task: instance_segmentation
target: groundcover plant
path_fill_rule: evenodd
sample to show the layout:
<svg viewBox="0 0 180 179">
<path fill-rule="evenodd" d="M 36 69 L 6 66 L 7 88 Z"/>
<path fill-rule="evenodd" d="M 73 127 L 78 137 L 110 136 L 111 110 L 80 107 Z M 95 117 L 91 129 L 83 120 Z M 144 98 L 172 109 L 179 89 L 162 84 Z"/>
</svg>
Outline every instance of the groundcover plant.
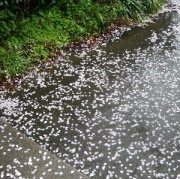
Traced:
<svg viewBox="0 0 180 179">
<path fill-rule="evenodd" d="M 109 0 L 105 1 L 101 0 L 64 0 L 60 1 L 56 0 L 18 0 L 14 1 L 8 0 L 1 0 L 0 5 L 0 78 L 11 77 L 16 76 L 23 73 L 27 70 L 40 63 L 44 63 L 48 58 L 52 58 L 56 55 L 60 55 L 64 47 L 65 47 L 72 42 L 82 42 L 84 38 L 96 37 L 111 23 L 118 18 L 127 20 L 142 21 L 144 17 L 151 13 L 157 12 L 164 2 L 164 0 Z"/>
</svg>

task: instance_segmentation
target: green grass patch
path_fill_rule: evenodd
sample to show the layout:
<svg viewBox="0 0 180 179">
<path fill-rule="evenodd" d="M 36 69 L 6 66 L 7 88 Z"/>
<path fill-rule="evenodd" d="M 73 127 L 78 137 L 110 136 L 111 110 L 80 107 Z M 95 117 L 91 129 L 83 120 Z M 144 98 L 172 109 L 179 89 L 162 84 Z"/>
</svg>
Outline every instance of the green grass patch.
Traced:
<svg viewBox="0 0 180 179">
<path fill-rule="evenodd" d="M 11 77 L 15 75 L 24 73 L 28 69 L 38 63 L 43 63 L 58 50 L 62 49 L 66 45 L 71 42 L 81 42 L 86 37 L 96 36 L 99 35 L 102 29 L 108 26 L 109 23 L 119 17 L 136 21 L 142 21 L 146 15 L 157 12 L 164 2 L 164 0 L 113 0 L 101 1 L 103 0 L 95 1 L 91 0 L 67 1 L 65 0 L 58 3 L 51 4 L 42 9 L 36 9 L 26 16 L 19 16 L 9 8 L 5 8 L 0 11 L 0 63 L 0 77 L 10 76 Z"/>
</svg>

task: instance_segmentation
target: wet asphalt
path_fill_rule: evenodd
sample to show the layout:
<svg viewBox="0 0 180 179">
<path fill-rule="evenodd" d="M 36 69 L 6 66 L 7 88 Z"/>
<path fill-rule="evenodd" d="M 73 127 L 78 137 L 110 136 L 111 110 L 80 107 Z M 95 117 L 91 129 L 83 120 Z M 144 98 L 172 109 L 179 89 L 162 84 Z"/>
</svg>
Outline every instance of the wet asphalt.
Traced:
<svg viewBox="0 0 180 179">
<path fill-rule="evenodd" d="M 117 29 L 113 33 L 113 37 L 109 41 L 91 49 L 85 49 L 79 52 L 71 54 L 67 54 L 64 58 L 60 58 L 56 63 L 48 63 L 45 68 L 32 72 L 16 90 L 9 92 L 2 92 L 0 99 L 1 101 L 0 106 L 1 118 L 10 124 L 40 145 L 54 154 L 61 159 L 89 177 L 95 179 L 153 179 L 176 179 L 180 178 L 180 1 L 173 1 L 175 5 L 165 8 L 159 15 L 154 17 L 152 22 L 148 22 L 148 26 L 135 28 L 127 30 L 121 36 Z M 6 170 L 7 166 L 3 166 L 0 170 Z"/>
</svg>

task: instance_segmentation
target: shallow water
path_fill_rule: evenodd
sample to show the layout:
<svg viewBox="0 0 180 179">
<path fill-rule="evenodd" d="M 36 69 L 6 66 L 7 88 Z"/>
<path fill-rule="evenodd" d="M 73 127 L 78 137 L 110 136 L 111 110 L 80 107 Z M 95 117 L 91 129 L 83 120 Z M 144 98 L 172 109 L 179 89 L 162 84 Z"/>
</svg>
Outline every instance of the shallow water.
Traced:
<svg viewBox="0 0 180 179">
<path fill-rule="evenodd" d="M 177 6 L 169 8 L 168 12 L 163 12 L 151 23 L 146 27 L 138 27 L 126 32 L 121 36 L 116 35 L 106 44 L 85 51 L 70 55 L 60 59 L 54 64 L 47 64 L 45 69 L 41 69 L 38 73 L 34 72 L 28 77 L 16 91 L 3 93 L 0 98 L 1 102 L 0 106 L 1 118 L 7 121 L 41 145 L 54 153 L 66 162 L 93 179 L 121 178 L 126 179 L 135 178 L 139 179 L 156 178 L 171 179 L 180 177 L 180 10 L 178 1 L 174 1 Z"/>
</svg>

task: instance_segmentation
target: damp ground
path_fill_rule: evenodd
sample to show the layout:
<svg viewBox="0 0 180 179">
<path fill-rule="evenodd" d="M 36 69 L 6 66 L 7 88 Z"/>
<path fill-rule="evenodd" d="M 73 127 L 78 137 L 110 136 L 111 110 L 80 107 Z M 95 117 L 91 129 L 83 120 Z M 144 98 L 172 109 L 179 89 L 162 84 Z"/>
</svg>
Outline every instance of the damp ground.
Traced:
<svg viewBox="0 0 180 179">
<path fill-rule="evenodd" d="M 114 32 L 114 37 L 106 43 L 96 46 L 92 49 L 87 49 L 80 52 L 68 54 L 63 58 L 61 58 L 55 63 L 46 64 L 45 68 L 31 73 L 16 90 L 9 92 L 1 92 L 0 100 L 1 118 L 22 132 L 37 143 L 86 175 L 93 179 L 113 179 L 117 178 L 128 179 L 149 179 L 147 178 L 173 179 L 180 178 L 180 3 L 176 0 L 172 6 L 161 13 L 150 23 L 145 27 L 137 27 L 125 32 L 121 36 L 118 30 Z M 3 166 L 0 170 L 6 170 L 6 166 Z"/>
</svg>

